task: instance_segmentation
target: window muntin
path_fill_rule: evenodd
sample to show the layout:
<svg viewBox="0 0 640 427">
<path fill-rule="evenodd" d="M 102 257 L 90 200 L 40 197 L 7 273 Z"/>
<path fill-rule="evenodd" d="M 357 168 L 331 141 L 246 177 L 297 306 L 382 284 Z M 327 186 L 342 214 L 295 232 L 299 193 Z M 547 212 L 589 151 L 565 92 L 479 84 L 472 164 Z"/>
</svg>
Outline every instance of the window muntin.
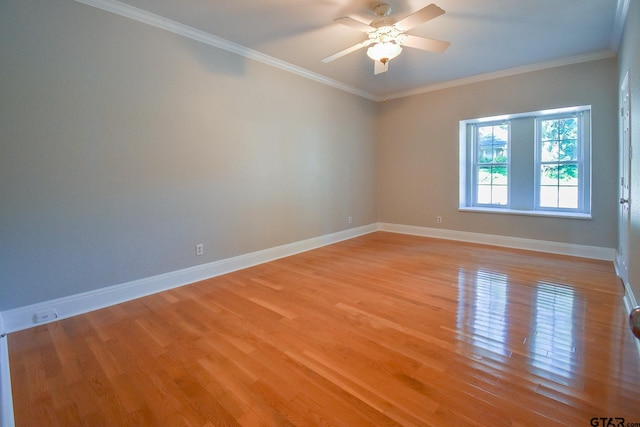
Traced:
<svg viewBox="0 0 640 427">
<path fill-rule="evenodd" d="M 475 158 L 474 174 L 475 200 L 475 205 L 485 205 L 497 207 L 502 206 L 508 206 L 509 196 L 509 123 L 504 121 L 499 123 L 485 123 L 476 125 L 474 134 Z"/>
</svg>

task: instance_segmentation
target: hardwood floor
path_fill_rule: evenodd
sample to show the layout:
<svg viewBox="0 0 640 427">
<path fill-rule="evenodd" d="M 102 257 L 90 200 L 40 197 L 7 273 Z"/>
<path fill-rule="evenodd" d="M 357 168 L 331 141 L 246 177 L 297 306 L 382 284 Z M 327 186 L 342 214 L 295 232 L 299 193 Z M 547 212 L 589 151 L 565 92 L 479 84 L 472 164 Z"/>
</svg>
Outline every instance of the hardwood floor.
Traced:
<svg viewBox="0 0 640 427">
<path fill-rule="evenodd" d="M 627 423 L 640 423 L 640 362 L 624 311 L 622 288 L 611 263 L 396 234 L 379 232 L 65 320 L 10 334 L 9 346 L 16 426 L 86 426 L 351 425 L 461 425 L 465 426 L 540 425 L 590 426 L 592 417 L 624 417 Z"/>
</svg>

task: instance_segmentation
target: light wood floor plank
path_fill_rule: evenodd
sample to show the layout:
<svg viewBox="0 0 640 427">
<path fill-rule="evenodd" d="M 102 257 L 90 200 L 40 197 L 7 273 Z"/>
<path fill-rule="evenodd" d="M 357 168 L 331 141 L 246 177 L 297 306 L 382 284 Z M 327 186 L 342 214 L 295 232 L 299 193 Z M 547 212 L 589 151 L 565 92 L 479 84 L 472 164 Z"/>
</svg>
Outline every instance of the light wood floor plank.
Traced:
<svg viewBox="0 0 640 427">
<path fill-rule="evenodd" d="M 623 290 L 611 263 L 382 232 L 378 232 L 61 321 L 8 335 L 16 426 L 178 425 L 199 426 L 240 425 L 367 425 L 474 426 L 589 425 L 592 417 L 624 417 L 627 422 L 640 422 L 640 362 L 624 311 Z"/>
</svg>

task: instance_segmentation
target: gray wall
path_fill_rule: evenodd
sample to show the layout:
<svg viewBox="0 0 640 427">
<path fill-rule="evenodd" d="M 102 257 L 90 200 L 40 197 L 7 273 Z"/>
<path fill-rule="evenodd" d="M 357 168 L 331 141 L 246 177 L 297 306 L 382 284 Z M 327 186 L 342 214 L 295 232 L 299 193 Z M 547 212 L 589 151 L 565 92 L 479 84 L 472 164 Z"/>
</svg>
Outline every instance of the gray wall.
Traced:
<svg viewBox="0 0 640 427">
<path fill-rule="evenodd" d="M 574 244 L 615 248 L 617 240 L 617 137 L 617 67 L 615 59 L 607 59 L 505 77 L 394 100 L 378 105 L 377 186 L 378 220 L 384 222 L 543 240 Z M 527 112 L 576 105 L 592 105 L 592 220 L 565 219 L 458 211 L 459 195 L 459 121 L 502 114 Z M 443 224 L 435 224 L 438 215 L 443 217 Z"/>
<path fill-rule="evenodd" d="M 628 281 L 632 288 L 636 300 L 640 300 L 640 49 L 639 45 L 640 37 L 640 1 L 630 1 L 628 14 L 619 51 L 619 81 L 621 85 L 626 72 L 629 71 L 630 80 L 631 112 L 631 137 L 633 154 L 631 168 L 631 185 L 630 206 L 631 224 L 629 236 L 629 268 Z"/>
<path fill-rule="evenodd" d="M 100 288 L 379 221 L 435 228 L 435 215 L 444 216 L 443 228 L 614 248 L 616 244 L 617 151 L 617 66 L 612 59 L 523 74 L 377 104 L 271 67 L 69 0 L 8 0 L 0 3 L 0 292 L 0 311 Z M 581 104 L 593 104 L 593 221 L 458 212 L 458 120 Z M 636 209 L 632 257 L 640 248 L 639 216 Z M 638 65 L 637 53 L 626 42 L 626 61 Z M 205 257 L 195 257 L 194 244 L 205 243 Z M 634 180 L 639 182 L 640 167 L 634 167 Z"/>
<path fill-rule="evenodd" d="M 16 0 L 0 2 L 0 311 L 112 285 L 375 222 L 374 103 L 291 74 L 173 34 L 69 0 Z M 205 257 L 195 257 L 195 243 L 205 244 Z"/>
</svg>

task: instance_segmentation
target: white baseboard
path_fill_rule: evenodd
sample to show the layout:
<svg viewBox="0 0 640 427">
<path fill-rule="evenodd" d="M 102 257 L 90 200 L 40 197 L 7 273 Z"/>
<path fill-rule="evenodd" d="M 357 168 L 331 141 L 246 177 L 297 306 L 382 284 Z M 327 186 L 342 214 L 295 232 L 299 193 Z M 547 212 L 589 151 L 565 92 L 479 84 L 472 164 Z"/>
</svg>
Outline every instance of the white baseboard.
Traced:
<svg viewBox="0 0 640 427">
<path fill-rule="evenodd" d="M 625 288 L 624 302 L 627 316 L 631 313 L 631 310 L 638 306 L 638 304 L 630 285 L 626 281 L 622 280 Z M 634 339 L 636 346 L 637 352 L 640 357 L 640 340 L 634 334 Z"/>
<path fill-rule="evenodd" d="M 57 312 L 57 317 L 51 321 L 59 320 L 110 306 L 166 290 L 178 287 L 270 261 L 373 232 L 378 229 L 375 223 L 305 240 L 192 267 L 155 276 L 43 302 L 4 311 L 0 314 L 4 319 L 5 332 L 9 333 L 35 326 L 34 319 L 34 314 L 53 309 Z"/>
<path fill-rule="evenodd" d="M 617 275 L 619 276 L 623 284 L 625 291 L 624 300 L 627 312 L 630 312 L 634 307 L 638 307 L 638 302 L 631 285 L 628 281 L 626 274 L 622 274 L 622 269 L 620 266 L 620 257 L 617 255 L 615 259 L 614 266 L 615 266 Z"/>
<path fill-rule="evenodd" d="M 616 253 L 615 249 L 603 247 L 581 245 L 522 238 L 443 229 L 384 223 L 378 223 L 378 230 L 385 231 L 459 241 L 535 251 L 602 260 L 614 261 Z"/>
<path fill-rule="evenodd" d="M 624 299 L 626 314 L 629 315 L 634 308 L 639 306 L 637 299 L 633 291 L 633 288 L 624 275 L 620 274 L 621 270 L 620 265 L 620 258 L 618 255 L 614 264 L 616 268 L 616 272 L 620 278 L 623 284 L 625 292 Z M 640 339 L 635 339 L 636 348 L 640 356 Z"/>
<path fill-rule="evenodd" d="M 5 334 L 0 334 L 0 427 L 14 427 L 14 416 L 13 409 L 11 385 L 9 365 L 9 359 L 7 337 Z"/>
<path fill-rule="evenodd" d="M 630 284 L 624 278 L 620 277 L 624 287 L 625 292 L 624 296 L 624 300 L 625 306 L 628 314 L 633 308 L 638 307 L 638 302 L 635 296 L 632 288 Z"/>
</svg>

